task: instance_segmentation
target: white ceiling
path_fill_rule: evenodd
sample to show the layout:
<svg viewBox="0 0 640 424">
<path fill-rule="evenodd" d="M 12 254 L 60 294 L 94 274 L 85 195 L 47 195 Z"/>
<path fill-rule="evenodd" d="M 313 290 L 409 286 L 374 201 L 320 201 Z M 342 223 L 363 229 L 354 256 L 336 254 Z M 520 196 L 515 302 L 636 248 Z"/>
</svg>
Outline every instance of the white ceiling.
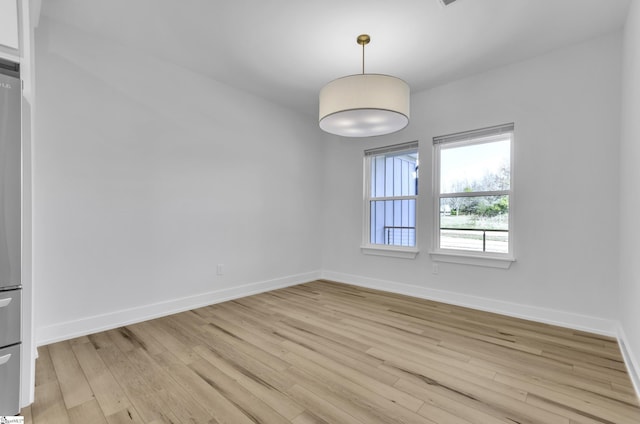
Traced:
<svg viewBox="0 0 640 424">
<path fill-rule="evenodd" d="M 361 47 L 354 41 L 359 33 L 369 33 L 373 39 L 366 49 L 366 72 L 394 75 L 407 81 L 414 93 L 449 81 L 538 55 L 557 48 L 614 31 L 622 27 L 631 0 L 460 0 L 448 7 L 442 7 L 437 0 L 75 0 L 51 0 L 42 2 L 42 16 L 60 21 L 183 66 L 215 79 L 309 114 L 317 114 L 317 95 L 321 87 L 332 79 L 361 72 Z"/>
</svg>

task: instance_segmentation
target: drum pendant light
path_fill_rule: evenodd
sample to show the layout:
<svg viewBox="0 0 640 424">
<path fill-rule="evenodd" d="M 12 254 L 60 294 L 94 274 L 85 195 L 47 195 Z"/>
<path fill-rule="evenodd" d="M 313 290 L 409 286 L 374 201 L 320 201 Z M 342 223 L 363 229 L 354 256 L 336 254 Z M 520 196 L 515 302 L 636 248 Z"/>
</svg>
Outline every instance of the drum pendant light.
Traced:
<svg viewBox="0 0 640 424">
<path fill-rule="evenodd" d="M 346 137 L 365 137 L 382 135 L 396 132 L 406 127 L 409 122 L 410 96 L 410 89 L 406 82 L 396 77 L 378 74 L 365 74 L 364 61 L 364 48 L 370 41 L 369 35 L 363 34 L 357 37 L 357 43 L 362 45 L 362 74 L 347 76 L 332 81 L 323 87 L 319 96 L 319 127 L 326 132 Z"/>
</svg>

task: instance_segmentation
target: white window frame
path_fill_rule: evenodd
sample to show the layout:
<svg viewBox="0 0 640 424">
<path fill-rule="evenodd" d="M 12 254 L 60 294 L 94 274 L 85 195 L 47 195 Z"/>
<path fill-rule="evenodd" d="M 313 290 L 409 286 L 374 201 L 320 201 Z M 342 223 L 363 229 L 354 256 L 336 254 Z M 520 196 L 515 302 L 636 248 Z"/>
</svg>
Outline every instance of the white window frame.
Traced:
<svg viewBox="0 0 640 424">
<path fill-rule="evenodd" d="M 414 259 L 419 252 L 418 245 L 418 193 L 414 196 L 371 197 L 371 159 L 375 156 L 388 153 L 400 153 L 404 151 L 418 151 L 419 158 L 419 145 L 417 140 L 412 142 L 404 143 L 365 150 L 364 154 L 363 177 L 363 237 L 361 247 L 362 253 L 370 255 L 394 257 L 399 258 Z M 405 200 L 414 198 L 415 202 L 416 229 L 415 227 L 415 246 L 403 246 L 376 244 L 370 243 L 371 208 L 370 204 L 372 200 L 380 201 L 383 200 Z"/>
<path fill-rule="evenodd" d="M 515 260 L 514 249 L 514 217 L 515 213 L 514 178 L 514 123 L 441 136 L 433 138 L 433 190 L 434 212 L 433 245 L 430 255 L 434 261 L 508 269 Z M 489 143 L 504 138 L 505 134 L 509 134 L 510 142 L 510 179 L 509 190 L 476 192 L 471 192 L 467 196 L 490 196 L 509 195 L 508 242 L 508 253 L 482 252 L 440 248 L 440 208 L 441 198 L 451 197 L 451 193 L 441 193 L 440 178 L 440 171 L 441 153 L 443 149 Z"/>
</svg>

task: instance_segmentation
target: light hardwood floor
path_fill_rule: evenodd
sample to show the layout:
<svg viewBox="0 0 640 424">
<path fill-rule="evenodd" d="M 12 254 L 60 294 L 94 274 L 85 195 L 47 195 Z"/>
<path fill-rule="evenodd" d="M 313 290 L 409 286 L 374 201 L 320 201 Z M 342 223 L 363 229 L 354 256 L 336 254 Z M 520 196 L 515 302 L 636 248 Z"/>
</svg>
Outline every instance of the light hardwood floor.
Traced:
<svg viewBox="0 0 640 424">
<path fill-rule="evenodd" d="M 36 365 L 35 404 L 23 410 L 27 423 L 43 424 L 222 423 L 238 424 L 431 423 L 595 423 L 640 424 L 640 410 L 615 339 L 394 294 L 323 281 L 316 281 L 42 347 Z"/>
</svg>

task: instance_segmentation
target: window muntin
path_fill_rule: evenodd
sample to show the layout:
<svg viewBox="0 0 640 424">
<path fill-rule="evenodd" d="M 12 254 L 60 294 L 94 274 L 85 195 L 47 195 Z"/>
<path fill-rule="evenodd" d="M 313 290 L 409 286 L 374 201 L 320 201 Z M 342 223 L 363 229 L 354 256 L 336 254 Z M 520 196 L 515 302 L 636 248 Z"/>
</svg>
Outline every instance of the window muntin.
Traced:
<svg viewBox="0 0 640 424">
<path fill-rule="evenodd" d="M 364 244 L 370 246 L 379 246 L 415 248 L 416 244 L 416 203 L 418 191 L 418 171 L 419 167 L 417 142 L 365 151 L 365 227 Z"/>
<path fill-rule="evenodd" d="M 511 225 L 512 215 L 512 161 L 513 123 L 508 125 L 453 135 L 434 139 L 435 147 L 435 165 L 436 217 L 435 246 L 436 252 L 446 252 L 496 257 L 513 257 Z"/>
</svg>

